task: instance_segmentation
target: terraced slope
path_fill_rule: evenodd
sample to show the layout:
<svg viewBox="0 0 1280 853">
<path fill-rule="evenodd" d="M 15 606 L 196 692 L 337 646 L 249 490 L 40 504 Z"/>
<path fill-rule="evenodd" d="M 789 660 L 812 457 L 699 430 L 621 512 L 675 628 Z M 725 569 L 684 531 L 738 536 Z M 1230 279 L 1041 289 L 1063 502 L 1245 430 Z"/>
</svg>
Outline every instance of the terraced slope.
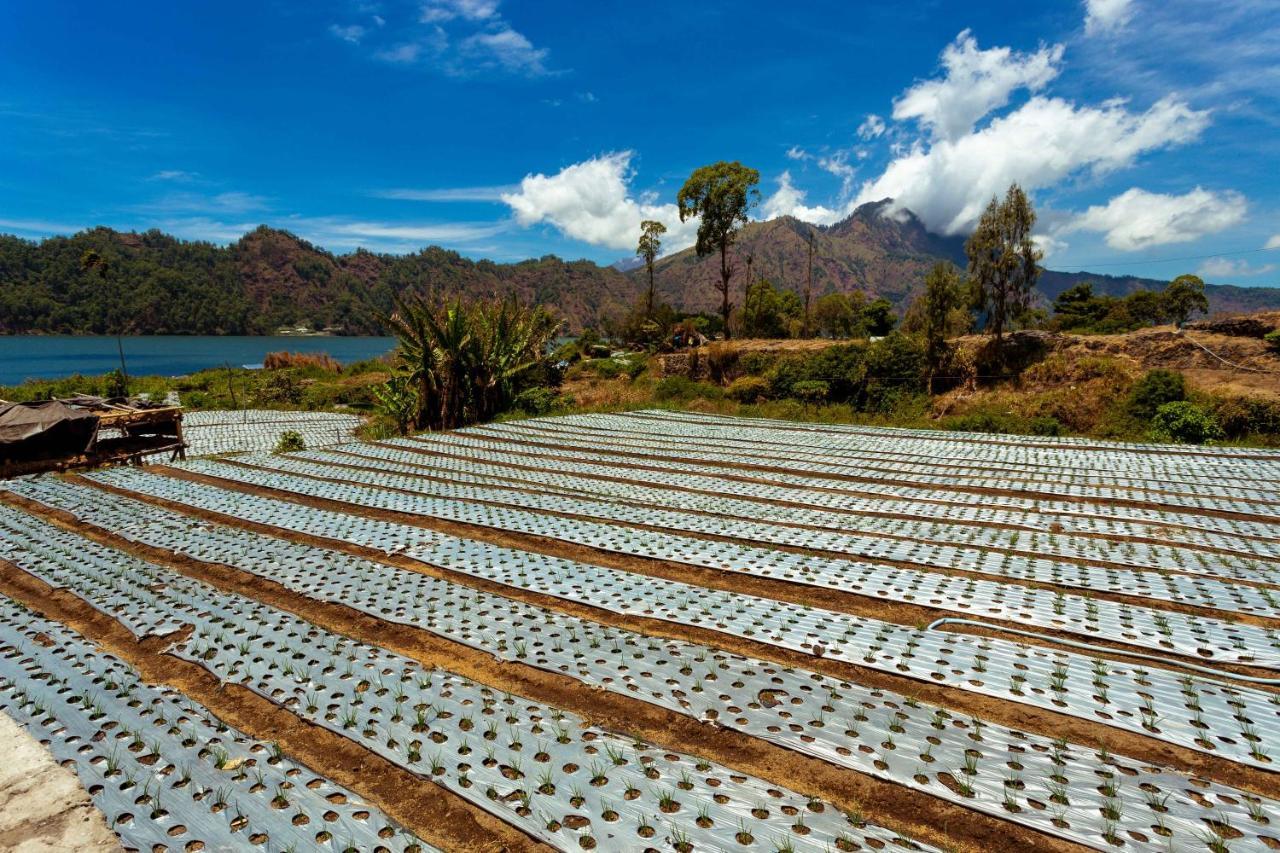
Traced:
<svg viewBox="0 0 1280 853">
<path fill-rule="evenodd" d="M 688 413 L 641 412 L 534 420 L 392 441 L 4 483 L 0 504 L 0 703 L 74 768 L 125 841 L 138 847 L 258 843 L 267 849 L 855 850 L 864 849 L 1280 850 L 1280 591 L 1280 454 L 1224 448 L 1168 448 L 736 420 Z M 355 805 L 346 811 L 311 802 L 310 791 Z"/>
</svg>

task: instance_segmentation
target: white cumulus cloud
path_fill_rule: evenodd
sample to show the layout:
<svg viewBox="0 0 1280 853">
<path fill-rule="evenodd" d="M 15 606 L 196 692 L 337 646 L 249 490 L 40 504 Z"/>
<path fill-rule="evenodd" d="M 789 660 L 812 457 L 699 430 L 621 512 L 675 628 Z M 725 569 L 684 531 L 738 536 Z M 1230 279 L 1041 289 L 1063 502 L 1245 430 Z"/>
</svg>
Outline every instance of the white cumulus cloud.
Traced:
<svg viewBox="0 0 1280 853">
<path fill-rule="evenodd" d="M 1244 219 L 1248 205 L 1243 195 L 1234 191 L 1214 192 L 1197 187 L 1182 195 L 1154 193 L 1138 188 L 1132 188 L 1113 198 L 1105 205 L 1092 206 L 1063 226 L 1061 232 L 1088 231 L 1103 233 L 1108 246 L 1118 250 L 1131 251 L 1167 244 L 1189 242 L 1236 225 Z"/>
<path fill-rule="evenodd" d="M 940 60 L 945 73 L 942 78 L 923 81 L 913 86 L 895 101 L 892 116 L 899 121 L 915 119 L 936 139 L 955 140 L 971 132 L 979 119 L 1008 104 L 1012 94 L 1019 89 L 1038 91 L 1056 76 L 1063 53 L 1062 45 L 1043 46 L 1033 54 L 1020 54 L 1005 46 L 982 50 L 967 29 L 944 49 Z"/>
<path fill-rule="evenodd" d="M 863 184 L 853 204 L 889 198 L 916 213 L 935 233 L 956 234 L 972 228 L 992 195 L 1002 194 L 1013 181 L 1029 190 L 1050 187 L 1083 170 L 1099 175 L 1130 165 L 1142 153 L 1194 140 L 1209 123 L 1208 112 L 1195 110 L 1173 96 L 1164 98 L 1142 113 L 1129 112 L 1121 101 L 1111 101 L 1098 106 L 1078 106 L 1059 98 L 1035 96 L 1017 109 L 962 137 L 931 142 L 920 140 L 892 160 L 881 175 Z"/>
<path fill-rule="evenodd" d="M 334 24 L 330 26 L 330 32 L 336 37 L 354 44 L 358 44 L 366 34 L 366 28 L 358 24 L 346 25 L 342 25 Z"/>
<path fill-rule="evenodd" d="M 1276 234 L 1269 239 L 1263 248 L 1272 249 L 1280 248 L 1280 234 Z"/>
<path fill-rule="evenodd" d="M 546 73 L 545 60 L 549 52 L 547 48 L 536 48 L 525 35 L 509 27 L 505 27 L 495 32 L 480 32 L 472 35 L 459 42 L 459 53 L 469 69 L 498 67 L 504 70 L 536 76 Z"/>
<path fill-rule="evenodd" d="M 868 114 L 856 131 L 860 139 L 867 141 L 881 136 L 886 131 L 886 125 L 883 118 L 875 114 Z"/>
<path fill-rule="evenodd" d="M 770 219 L 780 216 L 789 215 L 806 222 L 817 224 L 831 224 L 843 217 L 840 211 L 821 206 L 807 206 L 803 203 L 806 195 L 804 191 L 800 190 L 794 186 L 789 171 L 784 171 L 778 180 L 779 188 L 764 200 L 761 207 L 761 212 L 764 219 Z"/>
<path fill-rule="evenodd" d="M 1085 30 L 1087 35 L 1095 35 L 1108 33 L 1116 31 L 1124 27 L 1132 17 L 1134 12 L 1132 0 L 1085 0 L 1086 17 L 1085 22 Z"/>
<path fill-rule="evenodd" d="M 595 245 L 618 249 L 633 249 L 638 239 L 641 220 L 651 219 L 663 222 L 668 230 L 664 238 L 664 251 L 671 252 L 691 245 L 696 237 L 697 221 L 680 222 L 676 204 L 655 204 L 653 200 L 634 197 L 630 190 L 632 150 L 601 155 L 566 167 L 554 175 L 532 174 L 526 176 L 516 191 L 503 194 L 501 198 L 512 209 L 517 223 L 527 227 L 542 223 L 551 224 L 566 236 Z"/>
<path fill-rule="evenodd" d="M 499 1 L 495 0 L 430 0 L 422 6 L 420 20 L 425 23 L 433 23 L 449 21 L 459 18 L 472 21 L 481 21 L 493 19 L 497 16 Z"/>
<path fill-rule="evenodd" d="M 1032 234 L 1032 240 L 1041 251 L 1045 259 L 1055 255 L 1060 255 L 1069 248 L 1069 244 L 1058 238 L 1048 234 Z"/>
<path fill-rule="evenodd" d="M 1221 258 L 1213 258 L 1203 262 L 1196 273 L 1203 277 L 1223 278 L 1228 277 L 1247 277 L 1263 275 L 1276 270 L 1276 264 L 1266 264 L 1255 267 L 1244 261 Z"/>
</svg>

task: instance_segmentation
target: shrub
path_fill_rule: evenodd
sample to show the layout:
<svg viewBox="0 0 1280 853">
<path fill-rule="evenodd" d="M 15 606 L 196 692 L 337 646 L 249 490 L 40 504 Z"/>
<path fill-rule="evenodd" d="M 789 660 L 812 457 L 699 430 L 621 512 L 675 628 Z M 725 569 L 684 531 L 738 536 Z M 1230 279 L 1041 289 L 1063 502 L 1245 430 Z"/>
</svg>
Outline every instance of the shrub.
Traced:
<svg viewBox="0 0 1280 853">
<path fill-rule="evenodd" d="M 1248 435 L 1273 436 L 1280 436 L 1280 402 L 1250 397 L 1236 397 L 1221 401 L 1213 412 L 1215 419 L 1219 424 L 1226 438 L 1241 438 Z"/>
<path fill-rule="evenodd" d="M 981 411 L 968 414 L 955 416 L 946 419 L 943 423 L 944 428 L 951 431 L 978 432 L 1004 434 L 1013 431 L 1009 416 L 998 415 L 988 411 Z"/>
<path fill-rule="evenodd" d="M 1028 423 L 1028 430 L 1030 434 L 1038 436 L 1062 436 L 1066 431 L 1064 425 L 1056 418 L 1052 416 L 1042 415 L 1031 419 Z"/>
<path fill-rule="evenodd" d="M 796 382 L 791 389 L 795 397 L 808 404 L 814 404 L 823 402 L 829 397 L 830 387 L 826 381 L 813 379 Z"/>
<path fill-rule="evenodd" d="M 742 369 L 739 364 L 741 354 L 737 348 L 726 344 L 713 344 L 707 348 L 706 358 L 708 374 L 712 381 L 722 384 L 727 384 L 741 375 Z"/>
<path fill-rule="evenodd" d="M 1280 351 L 1280 328 L 1266 333 L 1263 337 L 1264 342 L 1273 350 Z"/>
<path fill-rule="evenodd" d="M 1221 427 L 1213 416 L 1194 403 L 1184 400 L 1163 403 L 1157 410 L 1152 420 L 1151 437 L 1157 441 L 1187 444 L 1200 444 L 1222 438 L 1223 434 Z"/>
<path fill-rule="evenodd" d="M 724 392 L 719 387 L 702 382 L 698 382 L 681 375 L 674 375 L 662 379 L 655 385 L 654 392 L 655 399 L 662 401 L 685 401 L 700 397 L 708 399 L 717 399 L 723 396 Z"/>
<path fill-rule="evenodd" d="M 557 402 L 558 394 L 554 389 L 542 387 L 533 387 L 520 392 L 514 400 L 514 408 L 532 416 L 538 416 L 547 414 L 553 410 Z"/>
<path fill-rule="evenodd" d="M 738 359 L 738 366 L 743 373 L 750 375 L 765 375 L 778 360 L 777 354 L 761 351 L 750 351 L 740 355 Z"/>
<path fill-rule="evenodd" d="M 299 432 L 292 430 L 286 430 L 280 434 L 280 437 L 274 451 L 276 453 L 289 453 L 302 451 L 306 449 L 306 445 L 302 436 Z"/>
<path fill-rule="evenodd" d="M 267 353 L 263 362 L 263 369 L 268 370 L 273 370 L 295 368 L 317 368 L 323 371 L 338 373 L 343 369 L 338 361 L 326 353 L 309 353 L 281 351 Z"/>
<path fill-rule="evenodd" d="M 744 376 L 732 382 L 725 392 L 729 398 L 741 403 L 757 403 L 767 398 L 769 393 L 770 383 L 764 377 L 756 376 Z"/>
<path fill-rule="evenodd" d="M 1130 414 L 1143 421 L 1150 420 L 1164 404 L 1174 402 L 1180 402 L 1186 400 L 1186 390 L 1184 376 L 1179 372 L 1161 369 L 1156 369 L 1147 373 L 1135 384 L 1130 393 L 1127 407 Z"/>
<path fill-rule="evenodd" d="M 296 377 L 287 372 L 272 372 L 254 395 L 255 401 L 259 404 L 268 406 L 279 405 L 294 407 L 301 405 L 303 398 L 303 387 Z"/>
</svg>

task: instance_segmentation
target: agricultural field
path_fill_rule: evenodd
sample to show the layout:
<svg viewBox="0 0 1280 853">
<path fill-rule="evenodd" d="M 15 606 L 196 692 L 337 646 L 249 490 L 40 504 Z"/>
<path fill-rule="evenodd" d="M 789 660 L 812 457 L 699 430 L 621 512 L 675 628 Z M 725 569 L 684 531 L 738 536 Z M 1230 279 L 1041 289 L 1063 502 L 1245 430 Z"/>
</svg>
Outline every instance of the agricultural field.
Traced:
<svg viewBox="0 0 1280 853">
<path fill-rule="evenodd" d="M 306 447 L 326 447 L 352 441 L 362 420 L 358 415 L 340 413 L 263 410 L 208 410 L 187 412 L 184 416 L 184 437 L 188 444 L 188 454 L 195 456 L 207 456 L 238 452 L 275 450 L 285 432 L 297 432 Z"/>
<path fill-rule="evenodd" d="M 0 482 L 0 707 L 74 772 L 128 850 L 715 850 L 719 851 L 1280 850 L 1280 452 L 804 424 L 663 411 L 534 419 L 377 442 L 354 442 L 339 422 L 316 422 L 305 451 L 271 454 L 279 435 L 236 445 L 241 432 L 279 430 L 273 420 L 198 423 L 208 447 L 254 451 L 215 459 Z"/>
</svg>

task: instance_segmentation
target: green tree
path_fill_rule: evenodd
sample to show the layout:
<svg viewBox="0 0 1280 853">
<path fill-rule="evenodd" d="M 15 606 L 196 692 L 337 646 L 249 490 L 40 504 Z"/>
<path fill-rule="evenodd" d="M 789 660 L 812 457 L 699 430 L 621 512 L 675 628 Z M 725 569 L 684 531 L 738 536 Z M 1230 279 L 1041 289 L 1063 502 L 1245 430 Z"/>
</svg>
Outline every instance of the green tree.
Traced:
<svg viewBox="0 0 1280 853">
<path fill-rule="evenodd" d="M 830 338 L 845 339 L 865 335 L 862 313 L 866 305 L 865 295 L 860 291 L 854 291 L 848 294 L 837 292 L 824 295 L 817 300 L 814 311 L 814 322 L 819 333 Z"/>
<path fill-rule="evenodd" d="M 1159 407 L 1152 418 L 1151 435 L 1156 441 L 1186 444 L 1200 444 L 1221 439 L 1224 433 L 1215 417 L 1190 401 L 1181 400 L 1165 403 Z"/>
<path fill-rule="evenodd" d="M 894 312 L 892 303 L 886 298 L 879 297 L 865 306 L 860 313 L 861 324 L 869 335 L 879 337 L 889 334 L 897 324 L 898 318 Z"/>
<path fill-rule="evenodd" d="M 961 306 L 965 294 L 959 270 L 949 261 L 940 261 L 934 265 L 926 275 L 924 292 L 918 296 L 908 312 L 918 317 L 919 330 L 924 342 L 926 368 L 928 372 L 928 391 L 932 395 L 934 376 L 945 360 L 948 350 L 947 339 L 954 312 Z"/>
<path fill-rule="evenodd" d="M 695 169 L 676 196 L 681 223 L 693 217 L 700 217 L 695 247 L 697 257 L 704 257 L 718 252 L 720 256 L 720 283 L 716 286 L 722 297 L 721 310 L 725 338 L 730 337 L 729 320 L 732 307 L 729 299 L 731 279 L 734 269 L 729 260 L 729 250 L 742 226 L 748 222 L 748 211 L 759 201 L 759 172 L 740 163 L 722 161 Z"/>
<path fill-rule="evenodd" d="M 808 263 L 807 278 L 804 296 L 804 307 L 801 337 L 806 338 L 812 337 L 812 328 L 811 303 L 813 283 L 813 264 L 815 248 L 815 234 L 811 227 L 808 232 L 807 246 L 808 250 Z"/>
<path fill-rule="evenodd" d="M 1031 234 L 1037 217 L 1024 191 L 1016 182 L 1010 186 L 1002 203 L 994 196 L 983 214 L 976 229 L 966 242 L 965 249 L 968 260 L 968 274 L 975 287 L 974 296 L 978 306 L 986 312 L 988 328 L 995 338 L 997 355 L 1002 352 L 1004 331 L 1011 322 L 1025 312 L 1040 272 L 1038 264 L 1043 254 L 1032 241 Z"/>
<path fill-rule="evenodd" d="M 1208 311 L 1208 301 L 1203 280 L 1197 276 L 1189 274 L 1179 276 L 1167 285 L 1161 296 L 1165 314 L 1180 327 L 1185 324 L 1192 314 L 1197 312 L 1204 313 Z"/>
<path fill-rule="evenodd" d="M 1184 377 L 1180 372 L 1163 369 L 1156 369 L 1148 372 L 1136 382 L 1130 392 L 1127 404 L 1128 411 L 1135 417 L 1144 421 L 1151 419 L 1159 408 L 1167 403 L 1184 401 L 1186 397 L 1186 386 Z"/>
<path fill-rule="evenodd" d="M 645 318 L 650 319 L 653 314 L 655 298 L 654 269 L 654 263 L 661 250 L 661 237 L 667 230 L 664 224 L 658 221 L 646 220 L 641 223 L 641 233 L 636 250 L 636 254 L 644 259 L 648 278 L 648 286 L 645 305 Z"/>
<path fill-rule="evenodd" d="M 749 338 L 784 338 L 790 336 L 792 323 L 801 313 L 801 299 L 792 291 L 775 288 L 768 280 L 763 278 L 748 285 L 740 318 L 742 335 Z"/>
</svg>

